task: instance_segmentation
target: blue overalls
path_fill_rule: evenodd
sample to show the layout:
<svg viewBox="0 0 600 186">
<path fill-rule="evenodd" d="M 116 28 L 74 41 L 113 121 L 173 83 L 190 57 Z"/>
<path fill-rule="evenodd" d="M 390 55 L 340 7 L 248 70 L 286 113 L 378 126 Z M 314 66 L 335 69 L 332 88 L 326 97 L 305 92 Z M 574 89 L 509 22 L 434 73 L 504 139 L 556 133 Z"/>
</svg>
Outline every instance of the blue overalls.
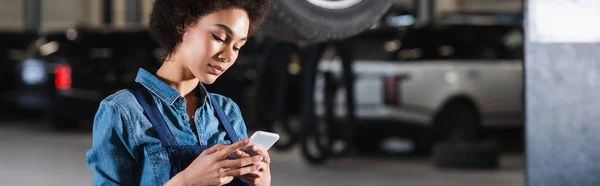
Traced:
<svg viewBox="0 0 600 186">
<path fill-rule="evenodd" d="M 176 141 L 154 102 L 151 93 L 139 83 L 135 83 L 129 90 L 135 97 L 144 110 L 147 117 L 157 132 L 160 139 L 163 145 L 167 150 L 170 164 L 170 178 L 174 177 L 175 175 L 183 170 L 191 164 L 202 152 L 210 147 L 205 145 L 185 146 L 179 146 Z M 213 95 L 207 92 L 207 97 L 214 108 L 221 123 L 224 127 L 228 136 L 233 143 L 240 140 L 234 130 L 222 109 L 213 96 Z M 229 186 L 246 186 L 250 184 L 236 177 L 231 183 L 227 184 Z"/>
</svg>

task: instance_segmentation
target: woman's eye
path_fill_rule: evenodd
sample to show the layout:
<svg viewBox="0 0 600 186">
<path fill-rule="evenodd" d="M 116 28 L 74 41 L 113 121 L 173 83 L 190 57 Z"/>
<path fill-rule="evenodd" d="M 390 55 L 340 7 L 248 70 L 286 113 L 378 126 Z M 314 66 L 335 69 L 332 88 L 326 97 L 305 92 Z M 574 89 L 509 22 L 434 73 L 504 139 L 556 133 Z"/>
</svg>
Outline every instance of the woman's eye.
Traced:
<svg viewBox="0 0 600 186">
<path fill-rule="evenodd" d="M 239 51 L 240 49 L 241 48 L 234 47 L 233 50 L 235 51 Z"/>
<path fill-rule="evenodd" d="M 213 38 L 217 41 L 221 43 L 225 42 L 224 41 L 224 40 L 214 34 L 212 34 Z"/>
</svg>

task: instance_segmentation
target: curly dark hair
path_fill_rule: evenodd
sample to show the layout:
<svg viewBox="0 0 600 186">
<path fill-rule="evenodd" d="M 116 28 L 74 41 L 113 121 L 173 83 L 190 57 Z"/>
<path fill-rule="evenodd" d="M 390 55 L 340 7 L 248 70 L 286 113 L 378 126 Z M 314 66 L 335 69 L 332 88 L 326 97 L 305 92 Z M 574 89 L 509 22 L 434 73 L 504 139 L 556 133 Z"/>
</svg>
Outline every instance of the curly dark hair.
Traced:
<svg viewBox="0 0 600 186">
<path fill-rule="evenodd" d="M 250 35 L 254 34 L 266 18 L 269 7 L 269 0 L 155 0 L 153 6 L 149 22 L 150 32 L 154 38 L 160 45 L 166 49 L 167 56 L 173 53 L 178 45 L 182 42 L 183 31 L 189 26 L 197 21 L 198 18 L 216 11 L 234 8 L 239 8 L 245 10 L 248 15 L 250 21 L 249 30 Z"/>
</svg>

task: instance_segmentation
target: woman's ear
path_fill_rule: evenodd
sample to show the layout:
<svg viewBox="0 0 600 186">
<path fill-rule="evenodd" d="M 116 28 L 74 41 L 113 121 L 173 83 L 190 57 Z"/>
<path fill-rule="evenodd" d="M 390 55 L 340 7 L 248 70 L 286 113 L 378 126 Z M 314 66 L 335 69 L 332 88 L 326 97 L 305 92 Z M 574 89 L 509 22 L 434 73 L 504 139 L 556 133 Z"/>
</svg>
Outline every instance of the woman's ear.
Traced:
<svg viewBox="0 0 600 186">
<path fill-rule="evenodd" d="M 179 27 L 176 27 L 177 32 L 182 35 L 185 34 L 185 28 L 181 26 L 177 26 Z"/>
</svg>

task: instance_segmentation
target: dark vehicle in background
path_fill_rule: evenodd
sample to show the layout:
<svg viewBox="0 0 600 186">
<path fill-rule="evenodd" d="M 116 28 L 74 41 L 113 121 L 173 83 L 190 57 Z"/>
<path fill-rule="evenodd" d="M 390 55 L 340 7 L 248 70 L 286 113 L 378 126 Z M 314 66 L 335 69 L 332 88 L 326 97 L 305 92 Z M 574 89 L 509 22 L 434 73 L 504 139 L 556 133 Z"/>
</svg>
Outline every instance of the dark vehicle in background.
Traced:
<svg viewBox="0 0 600 186">
<path fill-rule="evenodd" d="M 318 67 L 314 91 L 315 113 L 319 130 L 315 138 L 313 152 L 306 151 L 305 156 L 320 160 L 314 162 L 319 163 L 330 153 L 332 158 L 345 151 L 332 148 L 338 141 L 355 147 L 358 152 L 404 154 L 412 153 L 423 154 L 432 154 L 434 160 L 439 160 L 463 163 L 482 160 L 470 165 L 494 168 L 499 150 L 521 150 L 523 145 L 519 138 L 523 131 L 522 108 L 522 68 L 523 40 L 520 14 L 449 14 L 429 25 L 417 25 L 414 16 L 393 8 L 384 17 L 378 27 L 348 39 L 353 57 L 353 110 L 348 109 L 346 76 L 343 67 L 343 53 L 331 50 L 324 55 Z M 351 134 L 352 140 L 335 138 L 334 134 L 352 127 Z M 473 154 L 470 160 L 465 160 L 451 154 Z M 348 118 L 356 119 L 348 123 Z"/>
<path fill-rule="evenodd" d="M 50 118 L 54 126 L 62 129 L 75 128 L 81 120 L 92 118 L 101 100 L 105 97 L 134 82 L 138 67 L 157 68 L 159 63 L 157 56 L 160 51 L 159 47 L 152 39 L 146 29 L 78 28 L 65 31 L 51 32 L 36 36 L 35 43 L 29 45 L 29 51 L 11 69 L 17 74 L 9 75 L 17 84 L 2 97 L 16 102 L 25 109 L 42 111 L 46 117 Z"/>
<path fill-rule="evenodd" d="M 34 102 L 28 101 L 32 99 L 15 99 L 15 95 L 22 95 L 18 98 L 22 98 L 35 96 L 39 89 L 44 89 L 44 83 L 48 80 L 45 76 L 44 65 L 35 61 L 23 61 L 29 53 L 35 52 L 35 43 L 38 38 L 38 33 L 27 31 L 23 32 L 13 31 L 0 31 L 0 120 L 12 117 L 19 108 L 27 108 L 29 107 L 38 108 L 48 103 L 38 99 Z M 28 73 L 22 73 L 20 69 L 25 69 Z"/>
<path fill-rule="evenodd" d="M 436 142 L 450 140 L 450 138 L 469 139 L 471 133 L 480 133 L 485 130 L 522 128 L 522 58 L 519 54 L 522 48 L 520 27 L 516 25 L 496 26 L 462 25 L 439 27 L 427 27 L 407 30 L 404 34 L 387 33 L 383 31 L 368 33 L 355 37 L 355 53 L 354 72 L 357 76 L 355 83 L 355 113 L 359 120 L 363 120 L 360 131 L 362 135 L 368 131 L 374 135 L 369 138 L 364 137 L 355 142 L 362 147 L 376 149 L 373 144 L 380 144 L 387 135 L 409 136 L 421 150 L 427 150 Z M 335 59 L 322 61 L 319 71 L 325 73 L 332 73 L 334 77 L 342 77 L 341 62 Z M 339 88 L 336 95 L 338 103 L 336 113 L 338 117 L 342 117 L 347 113 L 344 109 L 345 94 Z M 323 96 L 316 96 L 317 114 L 322 117 L 325 113 Z M 316 93 L 325 91 L 325 76 L 320 74 L 317 78 Z"/>
<path fill-rule="evenodd" d="M 24 109 L 39 111 L 52 122 L 53 126 L 58 129 L 72 129 L 77 127 L 80 122 L 92 119 L 101 100 L 118 90 L 126 88 L 134 82 L 139 68 L 144 68 L 150 71 L 155 71 L 160 67 L 161 59 L 165 54 L 161 47 L 155 42 L 146 28 L 78 28 L 62 31 L 45 33 L 34 38 L 27 55 L 16 61 L 14 66 L 6 68 L 13 70 L 15 74 L 7 74 L 17 83 L 7 92 L 5 98 L 21 104 Z M 257 46 L 254 40 L 250 39 L 236 64 L 214 84 L 206 87 L 209 91 L 222 94 L 230 97 L 244 108 L 247 96 L 245 91 L 251 84 L 253 75 L 252 70 L 255 66 L 253 63 Z"/>
<path fill-rule="evenodd" d="M 45 38 L 47 45 L 56 46 L 55 52 L 44 56 L 42 59 L 55 68 L 50 76 L 55 80 L 52 92 L 53 105 L 49 108 L 52 121 L 57 128 L 74 128 L 78 122 L 84 119 L 91 118 L 97 109 L 99 102 L 105 97 L 129 85 L 134 82 L 138 68 L 142 67 L 151 68 L 156 68 L 159 63 L 157 56 L 160 52 L 159 46 L 155 43 L 146 29 L 141 28 L 123 29 L 84 28 L 80 29 L 71 29 L 66 31 L 46 34 Z M 40 47 L 40 51 L 42 55 L 52 52 Z"/>
</svg>

